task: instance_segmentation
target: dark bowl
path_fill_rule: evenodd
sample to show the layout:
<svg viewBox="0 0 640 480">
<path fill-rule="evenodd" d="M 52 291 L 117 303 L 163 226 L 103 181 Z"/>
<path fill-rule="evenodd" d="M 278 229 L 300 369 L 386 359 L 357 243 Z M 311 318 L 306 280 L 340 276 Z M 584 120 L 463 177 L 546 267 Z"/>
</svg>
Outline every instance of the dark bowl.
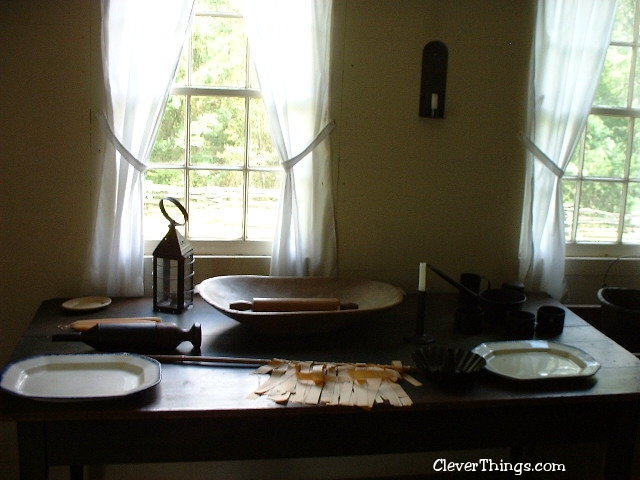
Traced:
<svg viewBox="0 0 640 480">
<path fill-rule="evenodd" d="M 597 291 L 597 297 L 601 304 L 601 311 L 600 316 L 602 332 L 631 352 L 640 352 L 640 290 L 620 287 L 604 287 Z"/>
<path fill-rule="evenodd" d="M 497 323 L 505 323 L 507 312 L 521 309 L 526 300 L 526 295 L 522 292 L 514 289 L 506 288 L 499 288 L 497 289 L 491 289 L 483 291 L 480 295 L 480 304 L 485 312 L 486 318 L 490 321 Z"/>
</svg>

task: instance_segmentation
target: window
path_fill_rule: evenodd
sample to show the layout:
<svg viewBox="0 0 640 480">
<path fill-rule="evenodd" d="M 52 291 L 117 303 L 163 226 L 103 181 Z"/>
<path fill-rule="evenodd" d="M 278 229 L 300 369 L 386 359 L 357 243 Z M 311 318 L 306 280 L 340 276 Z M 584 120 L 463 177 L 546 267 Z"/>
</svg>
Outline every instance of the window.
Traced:
<svg viewBox="0 0 640 480">
<path fill-rule="evenodd" d="M 167 231 L 167 222 L 157 205 L 162 197 L 171 196 L 179 200 L 189 212 L 189 221 L 183 232 L 193 245 L 197 254 L 268 254 L 276 220 L 281 177 L 278 156 L 272 146 L 265 111 L 256 77 L 251 66 L 248 45 L 244 34 L 239 0 L 198 0 L 191 35 L 184 47 L 180 63 L 144 179 L 144 232 L 148 254 Z M 174 218 L 182 219 L 178 213 Z"/>
<path fill-rule="evenodd" d="M 617 256 L 632 253 L 640 242 L 640 59 L 639 50 L 640 0 L 619 0 L 612 38 L 607 54 L 593 106 L 579 144 L 567 167 L 563 181 L 563 198 L 565 218 L 565 237 L 568 255 L 606 255 Z"/>
</svg>

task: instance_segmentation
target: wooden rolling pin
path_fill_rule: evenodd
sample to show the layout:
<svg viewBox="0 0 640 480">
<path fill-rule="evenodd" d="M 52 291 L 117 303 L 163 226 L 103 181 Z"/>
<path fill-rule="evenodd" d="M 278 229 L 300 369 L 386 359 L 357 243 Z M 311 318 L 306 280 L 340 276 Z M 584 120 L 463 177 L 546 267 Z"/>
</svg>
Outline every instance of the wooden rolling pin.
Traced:
<svg viewBox="0 0 640 480">
<path fill-rule="evenodd" d="M 254 312 L 287 312 L 310 311 L 332 311 L 358 309 L 357 303 L 340 303 L 339 298 L 253 298 L 252 302 L 246 301 L 238 301 L 230 304 L 230 309 L 242 311 L 251 310 Z"/>
<path fill-rule="evenodd" d="M 129 317 L 127 318 L 113 318 L 91 319 L 78 320 L 66 325 L 61 325 L 60 329 L 70 329 L 82 332 L 87 331 L 99 323 L 104 324 L 120 324 L 143 323 L 161 323 L 161 317 Z"/>
<path fill-rule="evenodd" d="M 174 324 L 154 322 L 144 322 L 123 323 L 114 322 L 110 323 L 99 322 L 88 331 L 56 334 L 52 335 L 52 340 L 57 342 L 62 341 L 79 341 L 102 351 L 126 351 L 156 353 L 173 350 L 184 341 L 189 341 L 195 350 L 200 348 L 202 336 L 200 323 L 196 323 L 189 329 L 183 329 Z"/>
</svg>

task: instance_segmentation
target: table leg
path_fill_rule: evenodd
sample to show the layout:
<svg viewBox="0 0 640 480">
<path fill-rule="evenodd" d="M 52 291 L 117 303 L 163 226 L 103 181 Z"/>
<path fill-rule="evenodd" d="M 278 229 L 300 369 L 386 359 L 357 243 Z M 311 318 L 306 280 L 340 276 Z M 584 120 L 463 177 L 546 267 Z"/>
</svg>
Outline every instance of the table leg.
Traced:
<svg viewBox="0 0 640 480">
<path fill-rule="evenodd" d="M 606 445 L 605 466 L 605 478 L 610 479 L 620 479 L 631 478 L 634 454 L 636 449 L 636 440 L 640 417 L 634 408 L 627 408 L 619 419 L 618 424 L 611 424 L 611 433 Z"/>
<path fill-rule="evenodd" d="M 17 429 L 19 456 L 20 480 L 48 480 L 48 466 L 46 458 L 46 436 L 44 423 L 40 422 L 17 422 Z"/>
<path fill-rule="evenodd" d="M 82 465 L 71 465 L 70 468 L 70 477 L 69 475 L 70 480 L 83 480 L 84 478 L 84 466 Z"/>
</svg>

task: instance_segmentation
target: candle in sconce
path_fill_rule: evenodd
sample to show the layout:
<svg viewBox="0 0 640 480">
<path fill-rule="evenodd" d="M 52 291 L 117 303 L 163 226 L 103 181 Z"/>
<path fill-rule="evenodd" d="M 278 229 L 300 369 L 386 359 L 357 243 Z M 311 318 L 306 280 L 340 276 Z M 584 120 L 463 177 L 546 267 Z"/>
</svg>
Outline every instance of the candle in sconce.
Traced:
<svg viewBox="0 0 640 480">
<path fill-rule="evenodd" d="M 419 274 L 418 291 L 421 292 L 425 292 L 426 290 L 426 262 L 424 262 L 419 264 Z"/>
<path fill-rule="evenodd" d="M 433 111 L 437 111 L 438 107 L 438 94 L 436 93 L 432 93 L 431 98 L 431 108 Z"/>
</svg>

